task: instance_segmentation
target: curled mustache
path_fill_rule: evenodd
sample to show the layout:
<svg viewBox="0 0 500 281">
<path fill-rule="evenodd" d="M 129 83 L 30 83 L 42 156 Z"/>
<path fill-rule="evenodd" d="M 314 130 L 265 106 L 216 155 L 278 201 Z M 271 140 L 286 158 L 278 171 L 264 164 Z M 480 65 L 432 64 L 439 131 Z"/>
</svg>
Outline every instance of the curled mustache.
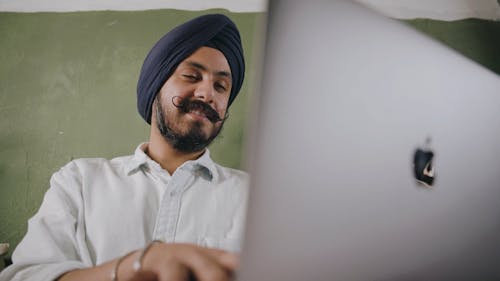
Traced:
<svg viewBox="0 0 500 281">
<path fill-rule="evenodd" d="M 172 99 L 172 104 L 180 110 L 181 112 L 186 113 L 196 110 L 202 112 L 207 118 L 207 119 L 213 123 L 219 122 L 223 120 L 215 110 L 211 106 L 206 103 L 199 100 L 190 100 L 187 98 L 182 98 L 178 96 L 174 96 Z"/>
</svg>

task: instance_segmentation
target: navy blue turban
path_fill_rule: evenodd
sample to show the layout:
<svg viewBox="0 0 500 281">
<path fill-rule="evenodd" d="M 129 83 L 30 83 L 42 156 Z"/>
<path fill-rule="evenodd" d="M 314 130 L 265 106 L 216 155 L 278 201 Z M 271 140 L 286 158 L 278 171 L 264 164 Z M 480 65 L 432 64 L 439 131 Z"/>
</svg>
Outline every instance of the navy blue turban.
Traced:
<svg viewBox="0 0 500 281">
<path fill-rule="evenodd" d="M 241 88 L 244 78 L 245 66 L 240 36 L 238 29 L 232 21 L 226 16 L 219 14 L 212 14 L 198 17 L 176 27 L 162 37 L 149 52 L 143 64 L 140 75 L 137 87 L 137 104 L 138 110 L 142 117 L 150 124 L 151 120 L 152 103 L 155 97 L 165 82 L 173 73 L 179 64 L 202 46 L 206 46 L 217 49 L 223 53 L 230 67 L 232 79 L 232 86 L 229 99 L 228 108 L 236 97 Z"/>
</svg>

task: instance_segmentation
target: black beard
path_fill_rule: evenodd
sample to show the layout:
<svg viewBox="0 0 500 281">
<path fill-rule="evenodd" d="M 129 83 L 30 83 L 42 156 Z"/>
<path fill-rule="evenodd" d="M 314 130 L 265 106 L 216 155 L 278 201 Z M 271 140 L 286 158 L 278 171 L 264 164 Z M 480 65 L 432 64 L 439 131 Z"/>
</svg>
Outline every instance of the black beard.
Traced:
<svg viewBox="0 0 500 281">
<path fill-rule="evenodd" d="M 180 132 L 176 132 L 165 119 L 164 111 L 164 107 L 161 102 L 158 94 L 156 97 L 156 104 L 155 108 L 156 112 L 157 127 L 164 138 L 175 149 L 184 153 L 190 153 L 202 151 L 215 139 L 222 129 L 224 121 L 223 119 L 220 127 L 209 136 L 207 137 L 202 130 L 202 122 L 198 121 L 194 121 L 191 127 L 187 133 L 183 134 Z M 175 107 L 179 107 L 174 103 L 173 103 Z M 179 110 L 184 113 L 184 110 Z"/>
</svg>

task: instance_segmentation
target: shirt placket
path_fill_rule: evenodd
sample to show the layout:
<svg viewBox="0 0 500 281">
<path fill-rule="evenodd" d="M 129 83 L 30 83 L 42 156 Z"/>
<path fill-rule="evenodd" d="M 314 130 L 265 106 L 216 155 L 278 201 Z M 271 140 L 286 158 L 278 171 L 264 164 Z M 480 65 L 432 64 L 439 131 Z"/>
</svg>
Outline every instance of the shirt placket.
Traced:
<svg viewBox="0 0 500 281">
<path fill-rule="evenodd" d="M 183 193 L 189 186 L 193 178 L 192 173 L 186 169 L 178 169 L 174 174 L 168 183 L 159 208 L 154 235 L 154 240 L 161 240 L 165 242 L 174 242 L 178 224 L 181 208 L 181 202 Z"/>
</svg>

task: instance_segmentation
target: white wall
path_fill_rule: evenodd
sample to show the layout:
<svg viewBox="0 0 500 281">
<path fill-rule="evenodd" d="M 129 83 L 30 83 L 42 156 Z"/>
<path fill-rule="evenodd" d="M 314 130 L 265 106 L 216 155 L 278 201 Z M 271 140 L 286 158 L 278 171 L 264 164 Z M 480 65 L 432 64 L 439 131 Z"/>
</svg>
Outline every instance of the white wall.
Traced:
<svg viewBox="0 0 500 281">
<path fill-rule="evenodd" d="M 467 18 L 479 18 L 493 20 L 500 20 L 500 6 L 499 1 L 495 0 L 355 0 L 364 4 L 390 17 L 403 19 L 422 18 L 428 18 L 440 20 L 455 20 Z"/>
<path fill-rule="evenodd" d="M 93 10 L 141 10 L 169 8 L 187 10 L 201 10 L 213 8 L 223 8 L 235 12 L 262 12 L 266 10 L 267 0 L 143 0 L 0 0 L 0 11 L 34 12 L 39 11 L 55 11 L 59 12 Z M 354 0 L 372 8 L 390 17 L 403 19 L 420 18 L 428 18 L 440 20 L 456 20 L 466 18 L 478 18 L 494 20 L 500 20 L 500 5 L 498 0 Z"/>
<path fill-rule="evenodd" d="M 137 10 L 160 9 L 166 8 L 186 10 L 202 10 L 214 8 L 223 8 L 235 12 L 253 12 L 266 10 L 266 0 L 207 0 L 203 1 L 197 0 L 0 0 L 0 11 L 30 12 L 45 11 L 67 12 L 72 11 L 103 10 Z"/>
</svg>

